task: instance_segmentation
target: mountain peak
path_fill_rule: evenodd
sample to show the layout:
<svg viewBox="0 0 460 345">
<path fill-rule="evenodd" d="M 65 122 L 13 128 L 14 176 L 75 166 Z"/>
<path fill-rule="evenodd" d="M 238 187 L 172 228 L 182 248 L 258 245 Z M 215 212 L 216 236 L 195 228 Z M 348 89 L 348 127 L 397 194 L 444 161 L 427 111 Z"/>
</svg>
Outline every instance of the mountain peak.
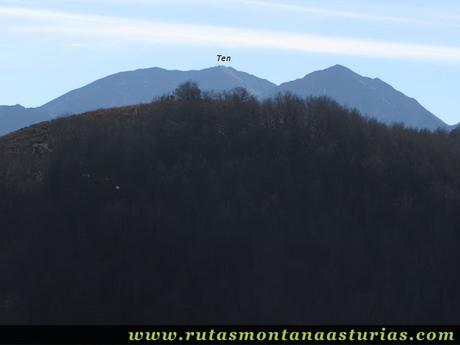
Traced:
<svg viewBox="0 0 460 345">
<path fill-rule="evenodd" d="M 350 71 L 351 70 L 347 67 L 343 65 L 339 64 L 336 64 L 326 69 L 339 70 L 346 70 Z"/>
<path fill-rule="evenodd" d="M 321 72 L 327 72 L 344 73 L 356 75 L 360 75 L 347 67 L 339 64 L 337 64 L 320 71 Z"/>
<path fill-rule="evenodd" d="M 205 69 L 184 71 L 176 70 L 169 70 L 157 67 L 120 72 L 95 81 L 78 89 L 73 90 L 53 100 L 38 108 L 30 109 L 20 106 L 0 106 L 0 135 L 27 125 L 57 116 L 82 113 L 90 110 L 151 102 L 153 98 L 171 93 L 181 83 L 192 80 L 196 82 L 202 90 L 218 92 L 243 87 L 257 97 L 263 98 L 272 96 L 280 92 L 291 92 L 301 97 L 320 96 L 328 96 L 346 107 L 358 109 L 363 115 L 367 115 L 385 123 L 403 122 L 408 127 L 434 129 L 447 126 L 413 99 L 406 96 L 378 78 L 372 79 L 361 75 L 344 66 L 339 64 L 308 74 L 304 77 L 278 86 L 269 81 L 225 65 L 220 64 Z"/>
<path fill-rule="evenodd" d="M 337 64 L 328 68 L 307 74 L 304 78 L 281 84 L 271 94 L 289 92 L 301 97 L 312 97 L 326 96 L 333 99 L 343 106 L 356 109 L 364 115 L 374 118 L 381 122 L 389 124 L 403 122 L 406 126 L 414 128 L 427 128 L 433 130 L 446 127 L 445 123 L 427 110 L 412 98 L 405 95 L 378 78 L 372 79 L 361 75 L 342 65 Z"/>
<path fill-rule="evenodd" d="M 202 71 L 208 70 L 223 71 L 231 70 L 232 71 L 238 71 L 232 67 L 223 65 L 217 65 L 215 66 L 203 69 Z"/>
</svg>

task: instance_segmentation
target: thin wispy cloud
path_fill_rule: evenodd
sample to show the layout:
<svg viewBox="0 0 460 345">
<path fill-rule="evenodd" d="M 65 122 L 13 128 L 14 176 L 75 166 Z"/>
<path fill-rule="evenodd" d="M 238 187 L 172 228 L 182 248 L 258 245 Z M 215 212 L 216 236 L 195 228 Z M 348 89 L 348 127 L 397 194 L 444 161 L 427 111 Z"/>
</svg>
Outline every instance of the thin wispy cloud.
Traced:
<svg viewBox="0 0 460 345">
<path fill-rule="evenodd" d="M 113 16 L 91 15 L 61 11 L 41 10 L 19 7 L 0 7 L 0 17 L 29 19 L 16 26 L 9 24 L 0 24 L 0 29 L 10 25 L 7 30 L 25 33 L 38 33 L 52 35 L 62 35 L 83 38 L 90 40 L 98 38 L 108 42 L 119 42 L 153 44 L 159 43 L 168 44 L 195 45 L 255 49 L 283 50 L 300 52 L 360 56 L 378 58 L 420 60 L 460 62 L 460 47 L 423 44 L 343 37 L 304 34 L 289 32 L 262 30 L 250 30 L 241 28 L 141 20 Z"/>
<path fill-rule="evenodd" d="M 394 22 L 424 24 L 433 24 L 434 22 L 405 17 L 382 15 L 378 15 L 364 12 L 337 10 L 324 7 L 319 7 L 300 5 L 283 2 L 276 2 L 256 0 L 237 0 L 237 2 L 247 5 L 274 9 L 275 10 L 288 11 L 298 13 L 305 13 L 322 16 L 344 18 L 350 19 L 371 21 Z"/>
<path fill-rule="evenodd" d="M 87 3 L 122 4 L 131 5 L 135 4 L 146 5 L 162 5 L 160 4 L 190 6 L 196 5 L 213 6 L 220 6 L 224 5 L 228 7 L 244 8 L 249 7 L 277 11 L 306 14 L 314 16 L 338 18 L 371 22 L 379 22 L 409 24 L 450 27 L 460 27 L 458 20 L 459 17 L 448 13 L 426 13 L 424 18 L 420 16 L 420 13 L 416 12 L 411 16 L 386 15 L 381 13 L 371 13 L 367 10 L 346 10 L 324 6 L 311 6 L 292 3 L 284 1 L 254 0 L 221 0 L 217 1 L 211 0 L 68 0 L 69 2 L 80 3 Z M 12 1 L 28 1 L 26 0 L 9 0 Z"/>
</svg>

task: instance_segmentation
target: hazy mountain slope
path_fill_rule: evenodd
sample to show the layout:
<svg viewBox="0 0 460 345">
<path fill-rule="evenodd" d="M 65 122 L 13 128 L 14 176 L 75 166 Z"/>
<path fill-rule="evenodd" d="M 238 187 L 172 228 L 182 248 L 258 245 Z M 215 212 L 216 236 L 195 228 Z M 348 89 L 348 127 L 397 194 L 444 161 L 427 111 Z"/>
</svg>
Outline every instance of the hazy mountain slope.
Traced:
<svg viewBox="0 0 460 345">
<path fill-rule="evenodd" d="M 26 108 L 20 105 L 13 106 L 0 106 L 0 136 L 5 134 L 29 125 L 35 123 L 51 119 L 50 117 L 45 111 L 35 108 Z"/>
<path fill-rule="evenodd" d="M 336 65 L 327 69 L 311 73 L 302 78 L 277 86 L 269 81 L 229 67 L 219 66 L 201 70 L 183 71 L 152 68 L 117 73 L 95 81 L 78 89 L 73 90 L 53 100 L 38 108 L 26 108 L 19 106 L 0 106 L 0 135 L 16 130 L 22 127 L 46 120 L 54 116 L 71 115 L 103 108 L 108 108 L 149 102 L 155 97 L 169 93 L 182 83 L 191 80 L 197 82 L 203 91 L 223 91 L 239 87 L 243 87 L 260 98 L 274 96 L 279 92 L 291 92 L 300 96 L 329 96 L 345 106 L 357 109 L 364 114 L 375 118 L 385 123 L 401 122 L 410 127 L 419 128 L 436 129 L 440 127 L 450 130 L 455 126 L 448 126 L 442 121 L 423 107 L 414 99 L 406 96 L 381 80 L 364 77 L 340 65 Z"/>
<path fill-rule="evenodd" d="M 447 130 L 452 131 L 460 128 L 460 123 L 456 123 L 458 124 L 451 125 L 447 125 Z"/>
<path fill-rule="evenodd" d="M 256 95 L 263 94 L 276 85 L 268 81 L 228 67 L 219 66 L 202 70 L 187 71 L 167 70 L 159 68 L 152 68 L 118 73 L 98 80 L 81 88 L 72 91 L 42 106 L 42 110 L 53 115 L 63 115 L 80 113 L 101 108 L 108 108 L 150 102 L 154 96 L 159 96 L 171 92 L 180 84 L 189 80 L 197 82 L 201 89 L 218 91 L 227 90 L 237 87 L 243 87 Z"/>
<path fill-rule="evenodd" d="M 388 84 L 377 78 L 373 79 L 360 75 L 343 66 L 335 65 L 335 66 L 308 74 L 304 78 L 285 83 L 269 91 L 265 96 L 271 96 L 279 92 L 291 92 L 300 96 L 329 96 L 344 106 L 358 109 L 362 114 L 371 116 L 385 123 L 401 122 L 410 127 L 417 128 L 425 128 L 433 130 L 440 127 L 445 128 L 446 124 L 419 104 L 415 99 L 411 98 L 396 90 Z"/>
</svg>

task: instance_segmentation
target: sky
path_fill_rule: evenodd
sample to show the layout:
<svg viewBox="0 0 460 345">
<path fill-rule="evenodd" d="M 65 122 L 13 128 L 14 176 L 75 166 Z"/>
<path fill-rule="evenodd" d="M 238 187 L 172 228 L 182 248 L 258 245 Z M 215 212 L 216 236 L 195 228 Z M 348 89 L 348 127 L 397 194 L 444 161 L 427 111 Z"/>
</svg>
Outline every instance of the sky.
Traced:
<svg viewBox="0 0 460 345">
<path fill-rule="evenodd" d="M 382 79 L 407 95 L 416 99 L 431 112 L 449 124 L 460 123 L 460 0 L 375 0 L 323 1 L 231 0 L 0 0 L 0 105 L 21 104 L 28 107 L 39 106 L 64 93 L 116 72 L 151 67 L 183 70 L 200 69 L 222 64 L 265 78 L 278 84 L 302 77 L 311 72 L 340 63 L 363 75 Z M 218 63 L 216 54 L 231 56 L 231 62 Z"/>
</svg>

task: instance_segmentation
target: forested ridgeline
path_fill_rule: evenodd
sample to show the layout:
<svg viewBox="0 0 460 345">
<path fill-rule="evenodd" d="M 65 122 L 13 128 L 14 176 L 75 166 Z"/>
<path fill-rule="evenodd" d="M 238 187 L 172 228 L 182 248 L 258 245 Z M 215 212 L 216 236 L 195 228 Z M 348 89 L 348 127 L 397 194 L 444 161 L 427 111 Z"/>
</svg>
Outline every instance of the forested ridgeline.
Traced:
<svg viewBox="0 0 460 345">
<path fill-rule="evenodd" d="M 388 127 L 342 108 L 329 99 L 302 100 L 288 94 L 260 103 L 242 89 L 219 95 L 204 95 L 190 83 L 179 88 L 175 94 L 148 104 L 100 111 L 60 119 L 30 127 L 0 139 L 0 323 L 266 323 L 460 323 L 460 249 L 460 134 L 409 130 L 399 126 Z"/>
</svg>

